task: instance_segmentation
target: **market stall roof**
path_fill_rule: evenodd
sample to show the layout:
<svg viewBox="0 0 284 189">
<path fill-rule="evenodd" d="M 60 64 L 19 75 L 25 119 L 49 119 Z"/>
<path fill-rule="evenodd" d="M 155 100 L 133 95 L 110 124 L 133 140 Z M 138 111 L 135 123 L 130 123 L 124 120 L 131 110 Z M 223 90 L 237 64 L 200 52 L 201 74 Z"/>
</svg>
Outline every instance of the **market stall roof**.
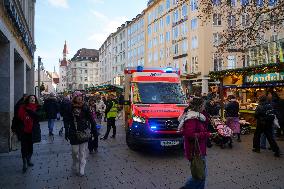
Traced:
<svg viewBox="0 0 284 189">
<path fill-rule="evenodd" d="M 123 90 L 123 88 L 118 86 L 110 85 L 99 85 L 101 86 L 92 87 L 88 88 L 87 91 L 94 92 L 120 92 L 120 94 Z"/>
<path fill-rule="evenodd" d="M 229 69 L 220 71 L 213 71 L 209 73 L 209 77 L 212 79 L 219 79 L 223 78 L 227 76 L 240 75 L 249 75 L 261 73 L 276 72 L 280 72 L 284 71 L 284 63 L 272 63 L 270 64 L 264 64 L 256 66 L 246 67 L 233 69 Z"/>
</svg>

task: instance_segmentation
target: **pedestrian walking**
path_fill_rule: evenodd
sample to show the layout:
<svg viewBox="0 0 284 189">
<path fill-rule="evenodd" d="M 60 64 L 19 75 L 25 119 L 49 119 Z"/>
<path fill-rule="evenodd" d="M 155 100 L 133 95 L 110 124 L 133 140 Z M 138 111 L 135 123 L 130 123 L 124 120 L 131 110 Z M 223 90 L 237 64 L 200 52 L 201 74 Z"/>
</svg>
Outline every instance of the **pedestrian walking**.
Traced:
<svg viewBox="0 0 284 189">
<path fill-rule="evenodd" d="M 93 132 L 96 127 L 96 125 L 89 110 L 89 107 L 85 104 L 83 100 L 82 93 L 77 91 L 73 94 L 73 96 L 71 109 L 71 113 L 69 116 L 70 118 L 67 139 L 69 139 L 72 147 L 72 157 L 73 161 L 72 166 L 72 171 L 78 175 L 79 176 L 84 176 L 85 172 L 86 161 L 87 155 L 87 150 L 89 138 L 90 138 L 92 133 L 91 132 L 92 130 Z"/>
<path fill-rule="evenodd" d="M 55 122 L 56 118 L 57 120 L 57 115 L 59 112 L 59 105 L 56 98 L 54 93 L 50 93 L 49 98 L 47 98 L 44 102 L 43 108 L 46 113 L 47 118 L 48 120 L 49 136 L 53 136 L 53 130 Z"/>
<path fill-rule="evenodd" d="M 24 104 L 26 99 L 28 96 L 27 94 L 23 94 L 23 97 L 18 101 L 14 107 L 14 117 L 13 117 L 11 129 L 13 133 L 17 136 L 18 140 L 20 140 L 20 136 L 22 131 L 23 125 L 23 124 L 19 117 L 19 111 L 20 107 Z"/>
<path fill-rule="evenodd" d="M 32 164 L 31 159 L 33 152 L 33 143 L 35 143 L 40 142 L 41 138 L 39 120 L 39 112 L 40 108 L 37 99 L 34 95 L 31 95 L 26 98 L 25 103 L 20 106 L 18 113 L 18 118 L 22 121 L 23 125 L 23 126 L 20 130 L 21 151 L 23 163 L 23 167 L 22 170 L 24 174 L 27 170 L 28 166 L 31 167 L 33 166 L 33 162 Z"/>
<path fill-rule="evenodd" d="M 97 100 L 96 105 L 96 112 L 99 125 L 100 124 L 101 124 L 103 118 L 105 113 L 106 107 L 106 106 L 102 98 L 100 96 Z"/>
<path fill-rule="evenodd" d="M 111 128 L 113 129 L 113 133 L 111 137 L 111 138 L 115 138 L 116 134 L 116 126 L 115 124 L 116 118 L 118 114 L 118 107 L 117 103 L 113 94 L 110 94 L 106 104 L 106 112 L 105 112 L 107 116 L 107 130 L 104 136 L 100 138 L 103 140 L 105 140 L 107 139 L 110 132 Z"/>
<path fill-rule="evenodd" d="M 95 128 L 91 127 L 93 130 L 91 132 L 91 136 L 88 142 L 88 146 L 89 152 L 91 155 L 92 153 L 97 151 L 98 145 L 98 133 L 96 127 Z M 88 104 L 89 106 L 89 110 L 91 115 L 91 119 L 92 118 L 95 123 L 97 118 L 96 112 L 96 102 L 94 98 L 92 96 L 89 100 Z"/>
<path fill-rule="evenodd" d="M 264 96 L 260 97 L 258 108 L 257 106 L 255 113 L 255 117 L 257 120 L 257 124 L 253 139 L 253 150 L 251 151 L 259 153 L 260 151 L 260 139 L 262 132 L 265 135 L 274 153 L 274 156 L 279 157 L 280 155 L 280 151 L 278 146 L 275 140 L 273 139 L 272 132 L 273 123 L 275 116 L 273 113 L 273 108 L 271 104 L 268 101 L 266 96 Z"/>
<path fill-rule="evenodd" d="M 191 167 L 193 167 L 193 161 L 196 157 L 200 157 L 200 161 L 201 163 L 199 167 L 198 166 L 199 171 L 204 173 L 202 178 L 198 178 L 193 176 L 189 178 L 185 184 L 181 189 L 205 189 L 205 182 L 207 173 L 206 156 L 206 151 L 207 141 L 211 134 L 207 131 L 206 124 L 208 120 L 202 113 L 204 109 L 203 100 L 199 98 L 194 97 L 190 104 L 190 108 L 182 114 L 179 119 L 180 123 L 178 130 L 182 130 L 184 138 L 184 148 L 185 156 L 189 161 L 191 163 Z M 196 175 L 193 173 L 192 171 L 192 175 Z M 193 169 L 190 170 L 193 171 Z"/>
<path fill-rule="evenodd" d="M 60 105 L 60 113 L 63 118 L 63 123 L 65 131 L 65 137 L 66 139 L 68 135 L 68 131 L 70 122 L 70 117 L 69 117 L 71 113 L 71 105 L 72 107 L 71 101 L 69 96 L 65 96 L 61 102 Z"/>
<path fill-rule="evenodd" d="M 236 134 L 237 136 L 237 141 L 240 142 L 241 142 L 240 133 L 239 113 L 239 103 L 237 101 L 236 97 L 234 95 L 230 95 L 228 98 L 229 102 L 228 102 L 225 107 L 226 115 L 225 113 L 226 119 L 226 121 L 229 128 L 231 128 L 235 136 Z"/>
</svg>

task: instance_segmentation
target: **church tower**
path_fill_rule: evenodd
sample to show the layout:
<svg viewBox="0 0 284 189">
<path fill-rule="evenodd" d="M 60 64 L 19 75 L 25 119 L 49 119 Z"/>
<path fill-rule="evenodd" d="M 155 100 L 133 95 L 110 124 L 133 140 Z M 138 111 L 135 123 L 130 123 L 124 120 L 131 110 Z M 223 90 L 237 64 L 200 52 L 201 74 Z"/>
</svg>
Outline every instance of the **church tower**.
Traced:
<svg viewBox="0 0 284 189">
<path fill-rule="evenodd" d="M 62 61 L 60 58 L 59 63 L 59 85 L 58 90 L 59 92 L 63 92 L 67 90 L 67 70 L 69 62 L 68 63 L 67 56 L 68 52 L 66 40 L 64 45 L 63 52 L 63 57 Z"/>
</svg>

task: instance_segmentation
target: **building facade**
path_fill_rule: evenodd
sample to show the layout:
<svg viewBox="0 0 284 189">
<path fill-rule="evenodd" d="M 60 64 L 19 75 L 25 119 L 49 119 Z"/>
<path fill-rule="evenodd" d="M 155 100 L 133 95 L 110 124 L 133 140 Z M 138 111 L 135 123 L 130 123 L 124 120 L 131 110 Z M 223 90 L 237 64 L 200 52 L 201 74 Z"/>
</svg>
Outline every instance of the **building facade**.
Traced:
<svg viewBox="0 0 284 189">
<path fill-rule="evenodd" d="M 41 93 L 41 95 L 46 95 L 52 93 L 56 94 L 58 92 L 59 78 L 59 77 L 56 71 L 52 72 L 44 70 L 40 70 L 40 79 L 41 85 L 45 86 L 44 87 L 44 89 Z M 36 69 L 34 73 L 35 77 L 35 86 L 38 85 L 38 70 Z M 36 94 L 39 91 L 35 91 Z"/>
<path fill-rule="evenodd" d="M 67 68 L 70 62 L 67 57 L 68 51 L 66 41 L 65 42 L 63 50 L 63 59 L 61 60 L 59 60 L 59 82 L 57 92 L 61 93 L 67 90 Z"/>
<path fill-rule="evenodd" d="M 100 46 L 99 53 L 99 84 L 102 85 L 107 84 L 111 84 L 112 80 L 113 80 L 112 75 L 112 64 L 113 66 L 112 59 L 113 55 L 112 54 L 112 35 L 114 34 L 110 34 L 101 47 Z"/>
<path fill-rule="evenodd" d="M 99 82 L 99 54 L 98 50 L 82 48 L 82 49 L 78 50 L 77 52 L 71 60 L 67 67 L 67 82 L 68 90 L 85 90 L 90 87 L 97 86 Z"/>
<path fill-rule="evenodd" d="M 111 84 L 116 85 L 122 85 L 124 78 L 124 68 L 127 61 L 127 45 L 126 47 L 127 39 L 127 31 L 125 26 L 127 26 L 124 24 L 116 30 L 118 31 L 112 35 L 112 68 L 111 77 L 112 79 Z"/>
<path fill-rule="evenodd" d="M 33 61 L 35 49 L 34 34 L 35 0 L 28 0 L 24 1 L 14 0 L 6 0 L 4 1 L 0 1 L 0 82 L 1 87 L 0 110 L 0 125 L 1 129 L 0 138 L 0 152 L 8 152 L 11 147 L 11 121 L 14 115 L 14 106 L 24 93 L 30 94 L 34 94 L 34 61 Z"/>
</svg>

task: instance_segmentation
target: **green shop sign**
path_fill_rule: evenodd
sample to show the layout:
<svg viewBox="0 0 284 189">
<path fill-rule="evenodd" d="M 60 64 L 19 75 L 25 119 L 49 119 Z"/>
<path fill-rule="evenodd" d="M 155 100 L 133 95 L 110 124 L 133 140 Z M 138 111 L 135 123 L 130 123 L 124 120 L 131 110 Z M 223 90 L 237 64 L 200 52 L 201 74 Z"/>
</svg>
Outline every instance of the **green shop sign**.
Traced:
<svg viewBox="0 0 284 189">
<path fill-rule="evenodd" d="M 284 81 L 284 72 L 279 72 L 281 73 L 272 73 L 262 74 L 258 74 L 247 76 L 245 78 L 245 82 L 248 83 L 259 83 L 263 82 L 263 83 L 267 82 Z"/>
</svg>

